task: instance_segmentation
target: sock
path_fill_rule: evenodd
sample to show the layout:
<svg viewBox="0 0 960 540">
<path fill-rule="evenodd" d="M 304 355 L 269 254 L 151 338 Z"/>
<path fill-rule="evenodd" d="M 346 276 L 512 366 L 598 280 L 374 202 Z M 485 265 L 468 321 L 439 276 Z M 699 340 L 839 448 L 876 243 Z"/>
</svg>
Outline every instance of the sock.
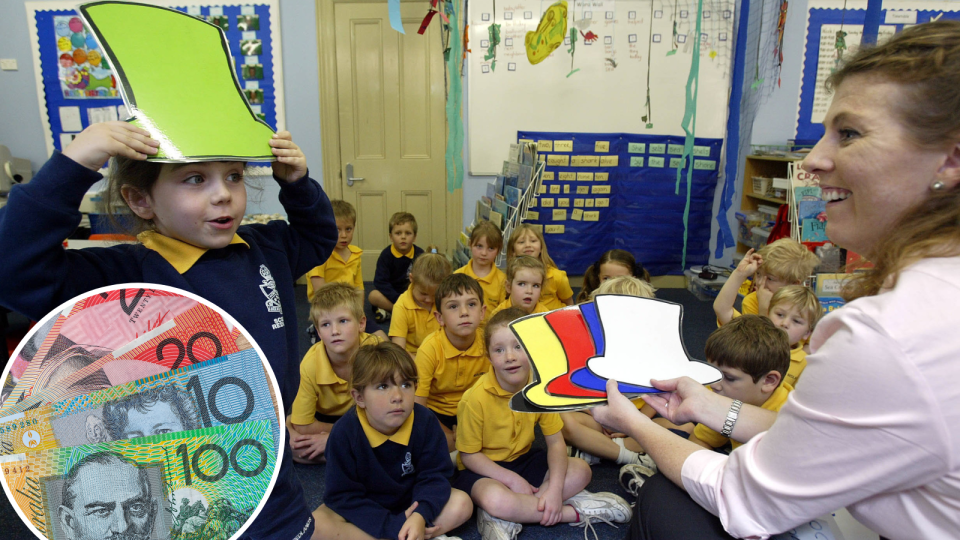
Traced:
<svg viewBox="0 0 960 540">
<path fill-rule="evenodd" d="M 623 465 L 628 464 L 640 464 L 639 454 L 626 448 L 624 443 L 625 439 L 621 438 L 612 439 L 620 446 L 618 458 L 616 460 L 617 464 Z"/>
<path fill-rule="evenodd" d="M 457 457 L 459 453 L 459 451 L 455 450 L 449 453 L 450 458 L 454 465 L 455 467 L 457 464 Z"/>
</svg>

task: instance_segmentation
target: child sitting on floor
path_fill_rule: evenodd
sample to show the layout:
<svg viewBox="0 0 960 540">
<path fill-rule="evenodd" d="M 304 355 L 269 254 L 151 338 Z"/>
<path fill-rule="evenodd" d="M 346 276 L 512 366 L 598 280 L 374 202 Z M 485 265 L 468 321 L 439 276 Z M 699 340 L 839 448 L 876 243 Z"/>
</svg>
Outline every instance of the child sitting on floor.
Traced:
<svg viewBox="0 0 960 540">
<path fill-rule="evenodd" d="M 447 440 L 448 451 L 455 451 L 455 430 L 457 407 L 462 396 L 490 367 L 484 352 L 482 339 L 478 339 L 478 331 L 486 308 L 483 301 L 483 291 L 478 281 L 465 274 L 451 274 L 441 282 L 435 294 L 437 313 L 440 329 L 428 335 L 419 348 L 415 359 L 419 377 L 416 401 L 432 410 L 439 420 Z"/>
<path fill-rule="evenodd" d="M 548 311 L 561 308 L 573 304 L 573 294 L 566 272 L 559 269 L 553 259 L 549 256 L 545 240 L 541 231 L 529 224 L 523 223 L 514 229 L 509 238 L 507 256 L 508 264 L 515 257 L 523 255 L 530 256 L 538 260 L 544 265 L 545 275 L 542 285 L 541 301 Z"/>
<path fill-rule="evenodd" d="M 364 332 L 366 321 L 363 309 L 363 291 L 345 283 L 334 282 L 323 286 L 314 294 L 310 309 L 310 317 L 321 340 L 308 350 L 300 364 L 300 386 L 287 423 L 293 460 L 305 464 L 323 462 L 328 436 L 334 424 L 353 404 L 348 383 L 351 374 L 353 358 L 361 344 L 375 344 L 382 340 L 378 337 Z"/>
<path fill-rule="evenodd" d="M 395 303 L 408 286 L 410 269 L 413 261 L 425 251 L 415 244 L 418 227 L 415 217 L 407 212 L 396 212 L 391 217 L 388 224 L 391 245 L 383 249 L 377 261 L 374 283 L 374 289 L 369 296 L 369 301 L 375 309 L 375 317 L 379 323 L 389 320 Z"/>
<path fill-rule="evenodd" d="M 784 378 L 784 382 L 789 384 L 795 388 L 799 378 L 806 366 L 806 342 L 813 330 L 822 312 L 822 307 L 815 293 L 807 287 L 800 285 L 790 285 L 780 289 L 771 297 L 768 316 L 775 325 L 786 332 L 791 349 L 791 359 L 790 366 Z"/>
<path fill-rule="evenodd" d="M 445 533 L 465 523 L 473 514 L 473 505 L 465 493 L 450 486 L 453 467 L 445 448 L 443 434 L 431 412 L 413 401 L 417 378 L 416 366 L 402 348 L 390 342 L 361 347 L 354 361 L 350 392 L 356 404 L 334 427 L 330 437 L 327 455 L 325 503 L 313 514 L 317 519 L 316 529 L 326 538 L 335 539 L 364 537 L 377 539 L 422 540 L 426 538 L 445 538 Z"/>
<path fill-rule="evenodd" d="M 453 273 L 463 273 L 477 280 L 483 290 L 484 302 L 486 306 L 485 321 L 491 317 L 494 310 L 505 298 L 505 273 L 495 266 L 495 261 L 502 247 L 503 237 L 498 227 L 491 222 L 483 220 L 479 222 L 472 230 L 470 237 L 471 258 L 466 265 L 458 269 Z"/>
<path fill-rule="evenodd" d="M 539 260 L 528 256 L 520 256 L 512 259 L 508 262 L 506 276 L 506 286 L 508 297 L 494 309 L 494 315 L 500 311 L 513 307 L 523 310 L 526 314 L 543 313 L 550 311 L 540 300 L 542 285 L 546 275 L 545 268 Z"/>
<path fill-rule="evenodd" d="M 439 284 L 444 278 L 451 274 L 451 265 L 443 255 L 428 253 L 418 257 L 411 268 L 409 279 L 409 287 L 398 299 L 394 307 L 388 334 L 391 341 L 405 348 L 413 359 L 424 338 L 440 327 L 434 312 L 434 297 Z"/>
<path fill-rule="evenodd" d="M 458 407 L 457 442 L 459 473 L 454 486 L 469 494 L 478 507 L 478 528 L 483 540 L 514 539 L 522 528 L 521 523 L 538 523 L 547 526 L 562 522 L 587 528 L 594 520 L 622 523 L 629 521 L 632 514 L 630 507 L 622 498 L 610 493 L 591 493 L 583 490 L 592 478 L 592 471 L 583 460 L 568 457 L 562 434 L 562 421 L 558 414 L 518 413 L 510 409 L 510 398 L 529 382 L 531 369 L 527 355 L 508 325 L 526 314 L 521 309 L 511 308 L 492 317 L 485 330 L 485 345 L 489 353 L 492 367 L 462 398 Z M 535 424 L 539 424 L 546 441 L 547 450 L 531 450 Z"/>
</svg>

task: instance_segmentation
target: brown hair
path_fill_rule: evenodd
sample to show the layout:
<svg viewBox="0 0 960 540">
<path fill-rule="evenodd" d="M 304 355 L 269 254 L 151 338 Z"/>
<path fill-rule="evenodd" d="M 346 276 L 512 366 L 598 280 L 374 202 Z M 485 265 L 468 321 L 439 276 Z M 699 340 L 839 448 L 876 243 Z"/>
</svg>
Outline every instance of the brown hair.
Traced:
<svg viewBox="0 0 960 540">
<path fill-rule="evenodd" d="M 781 376 L 781 380 L 790 367 L 790 346 L 786 332 L 776 327 L 770 319 L 757 315 L 742 315 L 721 326 L 708 337 L 705 348 L 706 359 L 718 366 L 738 369 L 751 376 L 754 384 L 771 371 L 777 371 Z"/>
<path fill-rule="evenodd" d="M 831 88 L 837 87 L 850 76 L 864 75 L 899 84 L 905 97 L 892 111 L 918 148 L 940 147 L 947 143 L 955 145 L 960 134 L 960 21 L 941 20 L 908 27 L 883 44 L 873 47 L 864 47 L 827 80 Z M 876 294 L 885 287 L 894 287 L 902 269 L 922 258 L 955 256 L 960 248 L 960 183 L 951 188 L 930 192 L 926 199 L 905 213 L 889 231 L 882 243 L 869 256 L 874 266 L 847 283 L 841 294 L 847 301 Z"/>
<path fill-rule="evenodd" d="M 343 200 L 330 200 L 335 219 L 341 219 L 351 221 L 355 226 L 357 217 L 356 211 L 352 204 Z"/>
<path fill-rule="evenodd" d="M 503 246 L 503 237 L 501 232 L 497 226 L 491 222 L 486 220 L 482 220 L 474 226 L 469 239 L 469 243 L 470 247 L 474 246 L 481 239 L 485 239 L 489 247 L 491 247 L 499 251 Z"/>
<path fill-rule="evenodd" d="M 401 224 L 408 223 L 412 223 L 413 233 L 416 235 L 418 231 L 418 225 L 415 217 L 411 213 L 405 212 L 396 212 L 391 217 L 388 224 L 388 232 L 392 234 L 393 228 Z"/>
<path fill-rule="evenodd" d="M 518 271 L 522 269 L 531 269 L 539 272 L 544 281 L 546 278 L 546 270 L 543 263 L 535 258 L 530 256 L 519 256 L 509 260 L 506 270 L 506 281 L 505 286 L 508 296 L 511 285 Z M 543 282 L 540 283 L 542 288 Z"/>
<path fill-rule="evenodd" d="M 545 268 L 557 268 L 556 264 L 549 255 L 544 236 L 538 229 L 527 223 L 522 223 L 514 229 L 509 238 L 507 246 L 507 256 L 508 260 L 515 258 L 515 251 L 514 246 L 517 240 L 522 236 L 528 233 L 534 235 L 540 242 L 541 246 L 541 250 L 539 259 L 543 264 Z"/>
<path fill-rule="evenodd" d="M 764 274 L 773 276 L 790 284 L 800 284 L 811 275 L 820 261 L 818 257 L 797 241 L 790 238 L 782 238 L 760 248 L 757 253 L 764 259 L 760 269 Z"/>
<path fill-rule="evenodd" d="M 364 294 L 362 290 L 341 282 L 332 282 L 325 285 L 316 291 L 310 303 L 310 320 L 316 326 L 322 314 L 344 306 L 348 308 L 358 322 L 364 317 Z"/>
<path fill-rule="evenodd" d="M 617 294 L 640 297 L 654 298 L 656 289 L 647 281 L 633 276 L 619 276 L 601 283 L 599 287 L 592 292 L 586 300 L 591 300 L 601 294 Z"/>
<path fill-rule="evenodd" d="M 614 263 L 627 268 L 632 276 L 645 280 L 649 282 L 650 278 L 649 272 L 640 264 L 636 260 L 632 254 L 627 251 L 620 249 L 612 249 L 603 253 L 599 259 L 588 267 L 583 276 L 583 284 L 580 292 L 577 298 L 577 303 L 589 301 L 593 292 L 599 288 L 601 284 L 600 277 L 600 267 L 605 264 Z"/>
<path fill-rule="evenodd" d="M 800 285 L 790 285 L 781 288 L 772 296 L 768 306 L 771 311 L 776 305 L 783 304 L 798 308 L 801 314 L 808 322 L 810 331 L 813 330 L 822 313 L 822 307 L 816 295 L 810 288 Z"/>
<path fill-rule="evenodd" d="M 518 319 L 529 315 L 519 307 L 512 307 L 502 310 L 497 313 L 489 320 L 484 328 L 484 347 L 489 357 L 490 341 L 495 331 L 502 327 L 506 326 Z"/>
<path fill-rule="evenodd" d="M 438 285 L 448 276 L 452 273 L 452 268 L 450 263 L 443 255 L 431 253 L 424 253 L 417 257 L 411 266 L 410 275 L 412 282 L 417 284 L 433 286 Z"/>
<path fill-rule="evenodd" d="M 417 382 L 418 378 L 416 365 L 405 349 L 388 340 L 377 344 L 365 345 L 359 348 L 354 359 L 350 383 L 351 387 L 361 393 L 366 386 L 394 380 L 398 373 L 403 381 Z"/>
<path fill-rule="evenodd" d="M 484 301 L 483 292 L 482 288 L 477 280 L 465 274 L 459 273 L 447 275 L 440 283 L 435 293 L 435 303 L 437 311 L 441 311 L 441 304 L 444 299 L 456 295 L 461 295 L 470 292 L 475 293 L 482 305 Z"/>
</svg>

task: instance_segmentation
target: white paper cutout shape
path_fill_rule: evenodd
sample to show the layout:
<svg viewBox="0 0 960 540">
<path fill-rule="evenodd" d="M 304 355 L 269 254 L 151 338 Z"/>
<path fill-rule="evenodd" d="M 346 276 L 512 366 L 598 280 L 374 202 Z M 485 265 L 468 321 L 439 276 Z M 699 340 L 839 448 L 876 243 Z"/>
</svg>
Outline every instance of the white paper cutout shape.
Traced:
<svg viewBox="0 0 960 540">
<path fill-rule="evenodd" d="M 651 379 L 664 380 L 687 376 L 702 384 L 708 384 L 721 380 L 722 374 L 718 369 L 706 363 L 690 359 L 683 345 L 680 330 L 682 309 L 680 305 L 644 298 L 616 295 L 600 295 L 594 300 L 603 328 L 605 347 L 604 356 L 587 359 L 587 368 L 599 377 L 639 386 L 651 387 Z M 637 321 L 644 321 L 641 326 L 637 327 Z"/>
</svg>

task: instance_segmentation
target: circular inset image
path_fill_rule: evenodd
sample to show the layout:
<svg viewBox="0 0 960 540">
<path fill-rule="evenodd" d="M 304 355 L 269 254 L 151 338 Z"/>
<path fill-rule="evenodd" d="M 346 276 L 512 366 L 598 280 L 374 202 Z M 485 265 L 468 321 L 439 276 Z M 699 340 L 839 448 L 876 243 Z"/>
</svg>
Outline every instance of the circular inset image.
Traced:
<svg viewBox="0 0 960 540">
<path fill-rule="evenodd" d="M 253 339 L 225 312 L 195 295 L 172 287 L 144 284 L 126 284 L 99 289 L 67 302 L 39 322 L 19 345 L 3 375 L 4 384 L 0 393 L 0 449 L 4 492 L 29 529 L 40 538 L 57 539 L 94 538 L 238 538 L 258 514 L 275 483 L 282 457 L 284 417 L 274 374 Z"/>
</svg>

